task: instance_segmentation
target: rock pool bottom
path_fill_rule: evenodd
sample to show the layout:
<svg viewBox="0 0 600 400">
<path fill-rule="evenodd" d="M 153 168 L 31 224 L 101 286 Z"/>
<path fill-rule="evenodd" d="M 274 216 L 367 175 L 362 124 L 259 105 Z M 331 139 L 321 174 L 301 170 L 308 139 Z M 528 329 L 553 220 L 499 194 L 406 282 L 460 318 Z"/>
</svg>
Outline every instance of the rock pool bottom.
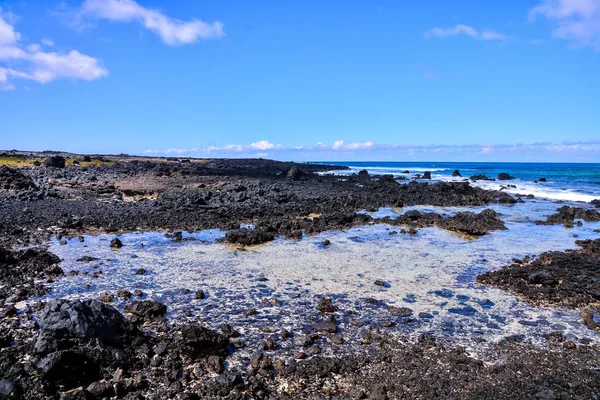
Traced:
<svg viewBox="0 0 600 400">
<path fill-rule="evenodd" d="M 421 229 L 415 236 L 392 232 L 400 228 L 386 225 L 370 225 L 343 231 L 330 231 L 298 241 L 279 239 L 270 244 L 254 248 L 236 249 L 219 242 L 224 232 L 213 230 L 184 235 L 185 240 L 177 242 L 160 233 L 132 233 L 119 236 L 125 246 L 115 251 L 108 246 L 113 235 L 86 236 L 81 243 L 76 237 L 65 242 L 53 241 L 50 250 L 62 259 L 61 266 L 66 273 L 76 272 L 53 283 L 51 292 L 44 298 L 96 299 L 106 292 L 141 289 L 145 297 L 167 304 L 171 320 L 196 320 L 215 330 L 226 322 L 241 332 L 246 349 L 233 355 L 229 362 L 234 365 L 262 349 L 263 340 L 285 328 L 295 334 L 311 332 L 315 323 L 322 319 L 315 309 L 320 298 L 329 296 L 338 310 L 335 314 L 340 335 L 345 341 L 343 347 L 325 339 L 319 349 L 324 354 L 341 354 L 366 350 L 362 340 L 367 329 L 375 326 L 392 336 L 415 337 L 422 333 L 429 333 L 449 343 L 464 345 L 474 354 L 483 354 L 487 345 L 513 335 L 520 335 L 533 345 L 546 346 L 545 335 L 558 330 L 571 340 L 588 339 L 597 343 L 599 336 L 579 322 L 579 312 L 532 306 L 503 291 L 476 284 L 475 278 L 478 274 L 506 265 L 515 257 L 538 254 L 544 251 L 574 248 L 575 234 L 580 239 L 593 238 L 599 224 L 587 224 L 570 230 L 560 226 L 538 226 L 523 216 L 523 207 L 518 206 L 494 206 L 506 223 L 508 230 L 495 232 L 476 239 L 470 239 L 436 228 Z M 550 214 L 556 207 L 550 202 L 526 208 L 530 215 Z M 293 341 L 278 341 L 278 350 L 282 356 L 291 355 Z M 389 306 L 410 308 L 411 315 L 398 315 L 389 311 Z M 85 255 L 99 259 L 91 262 L 75 261 Z M 127 301 L 115 297 L 114 305 L 123 308 Z M 195 290 L 204 290 L 205 299 L 195 299 Z M 379 214 L 395 215 L 397 210 L 380 210 Z M 430 209 L 450 213 L 460 209 Z M 326 238 L 332 243 L 328 247 L 321 244 Z M 375 285 L 376 279 L 385 282 L 385 286 Z M 144 274 L 135 274 L 140 267 L 146 270 Z M 247 315 L 249 309 L 256 309 L 255 315 Z"/>
</svg>

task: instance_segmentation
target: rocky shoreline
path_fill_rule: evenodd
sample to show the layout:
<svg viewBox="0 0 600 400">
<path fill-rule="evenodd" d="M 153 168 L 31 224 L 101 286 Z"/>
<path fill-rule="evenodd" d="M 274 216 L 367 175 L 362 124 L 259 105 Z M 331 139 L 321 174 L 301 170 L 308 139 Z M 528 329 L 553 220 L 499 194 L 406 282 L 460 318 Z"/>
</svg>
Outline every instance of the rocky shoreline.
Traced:
<svg viewBox="0 0 600 400">
<path fill-rule="evenodd" d="M 362 211 L 417 205 L 478 207 L 523 201 L 500 191 L 486 191 L 466 183 L 429 183 L 418 180 L 400 185 L 390 176 L 351 175 L 345 179 L 316 173 L 335 169 L 331 166 L 258 160 L 195 160 L 53 153 L 6 152 L 3 156 L 14 163 L 0 167 L 0 398 L 79 399 L 195 399 L 200 398 L 255 399 L 286 398 L 387 399 L 403 398 L 518 399 L 600 398 L 600 346 L 587 340 L 574 341 L 558 332 L 547 336 L 544 348 L 514 336 L 490 345 L 488 359 L 483 361 L 462 347 L 447 344 L 428 333 L 413 339 L 386 334 L 385 325 L 364 327 L 364 352 L 334 356 L 319 355 L 323 343 L 345 346 L 337 327 L 344 314 L 331 299 L 324 298 L 309 307 L 315 322 L 310 332 L 280 330 L 270 331 L 260 349 L 244 349 L 255 354 L 245 363 L 232 362 L 244 344 L 244 335 L 228 324 L 212 331 L 198 322 L 170 321 L 166 306 L 127 289 L 116 294 L 128 301 L 123 313 L 100 300 L 52 300 L 46 304 L 29 304 L 27 300 L 45 294 L 53 280 L 70 278 L 55 255 L 40 247 L 52 237 L 73 238 L 89 234 L 146 231 L 169 231 L 173 241 L 186 240 L 180 232 L 219 228 L 226 232 L 223 240 L 234 246 L 258 245 L 280 237 L 298 239 L 317 233 L 371 224 L 390 224 L 410 235 L 430 225 L 475 238 L 507 227 L 496 211 L 462 212 L 450 216 L 433 212 L 408 211 L 397 218 L 375 218 Z M 479 276 L 478 282 L 506 289 L 535 304 L 581 309 L 583 321 L 592 329 L 598 329 L 595 305 L 600 295 L 599 240 L 578 242 L 582 250 L 546 253 Z M 577 224 L 577 220 L 598 221 L 596 210 L 565 207 L 539 224 Z M 411 319 L 411 310 L 391 307 L 389 311 L 400 322 Z M 275 351 L 285 344 L 287 358 Z"/>
</svg>

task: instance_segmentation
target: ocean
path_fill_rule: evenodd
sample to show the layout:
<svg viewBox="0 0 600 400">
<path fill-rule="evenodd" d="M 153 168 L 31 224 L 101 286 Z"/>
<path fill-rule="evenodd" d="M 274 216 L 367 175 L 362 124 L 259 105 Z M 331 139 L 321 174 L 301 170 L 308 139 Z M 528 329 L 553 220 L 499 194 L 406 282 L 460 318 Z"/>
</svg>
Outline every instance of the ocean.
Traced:
<svg viewBox="0 0 600 400">
<path fill-rule="evenodd" d="M 517 186 L 503 189 L 512 194 L 531 194 L 538 198 L 553 200 L 580 202 L 589 202 L 595 199 L 600 199 L 600 163 L 522 163 L 424 162 L 324 162 L 328 164 L 349 166 L 351 170 L 326 172 L 341 175 L 348 175 L 365 169 L 371 174 L 391 174 L 397 177 L 411 178 L 416 174 L 421 174 L 425 171 L 431 171 L 432 181 L 462 181 L 474 175 L 485 175 L 491 178 L 497 178 L 499 173 L 505 172 L 516 178 L 509 181 L 469 181 L 474 185 L 489 189 L 499 189 L 509 184 Z M 463 177 L 453 177 L 452 173 L 458 169 Z M 539 178 L 546 178 L 546 182 L 540 182 Z"/>
</svg>

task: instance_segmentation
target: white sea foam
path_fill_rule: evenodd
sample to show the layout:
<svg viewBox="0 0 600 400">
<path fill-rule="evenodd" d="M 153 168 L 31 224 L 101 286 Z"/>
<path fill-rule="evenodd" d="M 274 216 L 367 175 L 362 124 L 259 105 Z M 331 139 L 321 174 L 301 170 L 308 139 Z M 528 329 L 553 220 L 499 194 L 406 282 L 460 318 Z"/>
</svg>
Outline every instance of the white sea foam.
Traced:
<svg viewBox="0 0 600 400">
<path fill-rule="evenodd" d="M 569 188 L 559 189 L 554 187 L 550 187 L 544 183 L 537 183 L 516 179 L 508 181 L 469 181 L 472 185 L 491 190 L 502 190 L 508 193 L 513 194 L 533 195 L 537 198 L 542 198 L 551 200 L 555 200 L 579 202 L 584 202 L 588 203 L 595 199 L 600 198 L 600 195 L 594 195 L 578 192 Z M 442 181 L 464 181 L 466 178 L 458 178 L 435 174 L 431 178 Z M 514 185 L 516 188 L 506 186 L 508 185 Z"/>
</svg>

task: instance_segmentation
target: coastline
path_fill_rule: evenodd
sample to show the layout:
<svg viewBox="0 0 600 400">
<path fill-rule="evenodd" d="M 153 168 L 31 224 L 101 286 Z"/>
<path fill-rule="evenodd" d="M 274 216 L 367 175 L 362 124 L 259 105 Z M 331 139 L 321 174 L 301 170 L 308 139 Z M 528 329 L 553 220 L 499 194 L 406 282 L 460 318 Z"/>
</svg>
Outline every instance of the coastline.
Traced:
<svg viewBox="0 0 600 400">
<path fill-rule="evenodd" d="M 519 224 L 528 224 L 525 235 L 549 233 L 551 239 L 568 250 L 573 233 L 560 225 L 579 220 L 579 214 L 547 220 L 561 205 L 542 201 L 541 211 L 525 208 L 532 199 L 474 186 L 469 182 L 426 182 L 398 183 L 393 179 L 361 173 L 341 181 L 338 176 L 318 175 L 332 169 L 328 166 L 260 160 L 193 160 L 99 156 L 86 163 L 82 156 L 67 155 L 81 164 L 57 168 L 42 165 L 48 154 L 28 152 L 27 157 L 39 157 L 41 166 L 3 169 L 5 188 L 0 191 L 0 245 L 6 249 L 4 263 L 21 266 L 20 276 L 4 275 L 2 334 L 3 375 L 28 398 L 105 398 L 196 398 L 308 398 L 315 396 L 346 398 L 395 398 L 403 395 L 413 398 L 522 398 L 523 394 L 559 398 L 574 395 L 589 399 L 600 390 L 600 381 L 594 374 L 600 349 L 594 331 L 582 326 L 578 337 L 544 332 L 545 344 L 507 333 L 502 339 L 473 333 L 462 343 L 447 341 L 439 326 L 421 331 L 410 326 L 426 310 L 410 309 L 381 294 L 381 299 L 356 297 L 364 302 L 363 311 L 324 290 L 298 291 L 303 301 L 280 299 L 277 305 L 260 303 L 261 296 L 269 301 L 285 280 L 266 269 L 249 279 L 254 284 L 245 290 L 266 291 L 252 299 L 258 304 L 233 307 L 207 330 L 205 306 L 216 306 L 228 296 L 211 298 L 218 284 L 205 290 L 209 300 L 196 297 L 196 287 L 179 287 L 187 293 L 165 291 L 166 295 L 199 300 L 197 309 L 175 305 L 157 313 L 130 308 L 137 298 L 152 311 L 157 307 L 151 292 L 133 296 L 135 283 L 110 290 L 113 305 L 142 322 L 139 330 L 120 320 L 124 330 L 119 345 L 127 355 L 127 361 L 109 354 L 114 344 L 104 343 L 89 376 L 75 381 L 63 381 L 68 370 L 57 360 L 47 372 L 42 367 L 57 357 L 54 346 L 64 346 L 63 339 L 52 336 L 57 328 L 50 323 L 36 328 L 32 322 L 51 318 L 57 307 L 73 307 L 68 303 L 41 310 L 39 285 L 51 289 L 44 301 L 53 302 L 52 283 L 74 282 L 73 298 L 86 298 L 85 275 L 104 270 L 110 281 L 125 264 L 130 278 L 118 278 L 123 286 L 138 274 L 151 280 L 161 253 L 151 253 L 153 246 L 177 246 L 169 251 L 202 251 L 224 260 L 221 239 L 233 245 L 238 258 L 250 252 L 249 264 L 281 259 L 293 253 L 284 246 L 295 241 L 307 246 L 305 252 L 317 262 L 328 262 L 316 252 L 334 252 L 337 246 L 357 259 L 362 251 L 380 255 L 387 234 L 390 258 L 401 249 L 443 246 L 473 247 L 472 253 L 489 238 L 502 237 L 503 226 L 509 236 Z M 57 271 L 54 261 L 40 251 L 32 256 L 43 268 L 30 275 L 32 261 L 17 249 L 48 244 L 51 237 L 56 238 L 50 249 L 73 251 Z M 97 349 L 97 332 L 68 332 L 70 357 Z M 574 228 L 579 239 L 597 239 L 595 205 L 569 203 L 567 212 L 580 208 L 589 211 L 590 218 Z M 260 316 L 274 306 L 293 320 L 294 313 L 303 312 L 304 327 L 287 322 L 265 330 Z M 171 231 L 171 239 L 140 239 L 148 249 L 142 250 L 133 235 L 140 231 Z M 374 297 L 385 284 L 398 286 L 402 276 L 393 281 L 388 275 L 380 286 L 373 275 L 367 279 Z M 456 298 L 462 293 L 451 293 L 451 306 L 468 314 L 473 300 Z M 102 250 L 115 256 L 102 258 L 99 269 L 73 259 L 83 256 L 98 257 Z M 35 352 L 31 347 L 46 331 L 50 348 Z M 246 328 L 236 336 L 233 314 L 240 313 Z M 111 250 L 108 243 L 117 235 L 126 247 Z M 248 249 L 247 244 L 274 243 L 265 251 Z M 512 263 L 510 257 L 491 262 L 496 268 Z M 478 355 L 463 350 L 468 343 L 481 350 Z M 320 307 L 322 298 L 334 298 L 330 307 Z M 219 229 L 221 233 L 204 238 L 207 229 Z M 452 247 L 440 259 L 445 260 L 458 251 Z M 537 258 L 524 247 L 515 253 Z M 364 326 L 351 325 L 357 312 Z M 597 262 L 598 254 L 592 250 L 589 262 Z M 303 265 L 302 253 L 296 253 L 295 262 Z M 595 294 L 580 306 L 593 305 Z M 430 297 L 443 302 L 445 297 L 434 294 Z M 528 371 L 514 382 L 516 372 Z M 246 270 L 231 267 L 232 275 Z M 533 218 L 552 225 L 533 224 Z M 119 367 L 126 375 L 114 377 Z M 515 237 L 507 236 L 506 249 Z M 247 333 L 253 325 L 260 333 Z M 72 365 L 84 362 L 75 356 Z M 551 249 L 540 246 L 538 254 Z M 200 243 L 211 248 L 194 248 Z M 386 317 L 368 319 L 381 313 Z M 231 281 L 231 290 L 240 283 Z M 381 227 L 378 237 L 373 227 Z M 268 259 L 260 254 L 272 252 Z M 468 277 L 475 280 L 477 270 Z M 42 369 L 42 379 L 35 378 Z"/>
</svg>

